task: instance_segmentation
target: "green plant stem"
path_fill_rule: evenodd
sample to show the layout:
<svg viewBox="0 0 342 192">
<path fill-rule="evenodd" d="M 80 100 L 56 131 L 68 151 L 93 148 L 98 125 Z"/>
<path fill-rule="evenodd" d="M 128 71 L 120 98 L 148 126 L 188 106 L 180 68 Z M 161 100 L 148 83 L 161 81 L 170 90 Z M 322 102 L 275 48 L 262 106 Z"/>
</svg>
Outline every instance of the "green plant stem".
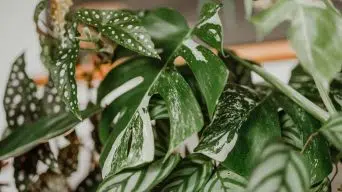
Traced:
<svg viewBox="0 0 342 192">
<path fill-rule="evenodd" d="M 264 70 L 264 69 L 257 65 L 255 65 L 232 54 L 231 55 L 232 57 L 237 60 L 243 65 L 251 70 L 255 72 L 259 75 L 265 80 L 276 88 L 300 106 L 309 113 L 322 122 L 326 122 L 329 118 L 329 114 L 327 112 L 316 105 L 309 100 L 298 92 L 288 85 L 279 80 L 278 78 Z"/>
<path fill-rule="evenodd" d="M 319 81 L 317 81 L 314 77 L 315 81 L 314 79 L 317 88 L 322 99 L 324 104 L 326 107 L 330 115 L 334 115 L 337 112 L 329 96 L 327 91 L 324 87 L 322 83 Z"/>
</svg>

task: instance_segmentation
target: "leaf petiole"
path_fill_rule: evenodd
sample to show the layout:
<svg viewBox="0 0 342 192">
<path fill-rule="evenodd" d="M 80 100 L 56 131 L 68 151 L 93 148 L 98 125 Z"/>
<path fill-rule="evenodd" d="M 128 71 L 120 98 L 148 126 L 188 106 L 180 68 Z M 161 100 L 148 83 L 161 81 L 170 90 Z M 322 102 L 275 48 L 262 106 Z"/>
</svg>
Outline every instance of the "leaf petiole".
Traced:
<svg viewBox="0 0 342 192">
<path fill-rule="evenodd" d="M 315 132 L 311 134 L 307 140 L 300 153 L 303 154 L 305 150 L 312 140 L 313 138 L 319 134 L 319 132 Z"/>
</svg>

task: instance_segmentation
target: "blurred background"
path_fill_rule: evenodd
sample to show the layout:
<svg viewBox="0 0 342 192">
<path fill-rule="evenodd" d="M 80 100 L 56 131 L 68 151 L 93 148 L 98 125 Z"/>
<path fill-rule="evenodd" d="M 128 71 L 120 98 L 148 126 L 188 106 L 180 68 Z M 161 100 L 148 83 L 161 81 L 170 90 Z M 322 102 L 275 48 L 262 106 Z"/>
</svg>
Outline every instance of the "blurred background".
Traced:
<svg viewBox="0 0 342 192">
<path fill-rule="evenodd" d="M 0 58 L 1 62 L 0 77 L 0 93 L 1 97 L 0 112 L 0 134 L 6 125 L 5 116 L 3 108 L 2 100 L 11 65 L 15 58 L 25 51 L 26 63 L 26 70 L 31 78 L 37 78 L 48 75 L 39 59 L 40 48 L 33 21 L 33 12 L 35 7 L 39 0 L 0 0 L 0 41 L 2 45 L 0 47 Z M 293 52 L 285 40 L 286 34 L 286 23 L 276 29 L 261 42 L 257 40 L 257 35 L 253 26 L 245 20 L 244 14 L 244 6 L 242 0 L 223 0 L 224 6 L 221 16 L 225 30 L 224 34 L 225 46 L 235 49 L 241 55 L 254 60 L 261 62 L 267 70 L 279 77 L 282 81 L 287 82 L 289 78 L 290 72 L 297 62 Z M 159 7 L 169 7 L 177 10 L 185 16 L 191 26 L 195 23 L 198 16 L 198 9 L 206 0 L 108 0 L 104 1 L 96 0 L 74 0 L 75 7 L 93 7 L 109 9 L 120 9 L 124 8 L 133 9 L 151 9 Z M 257 0 L 255 3 L 255 11 L 261 8 L 269 6 L 274 0 Z M 263 80 L 254 74 L 252 79 L 259 82 Z M 336 1 L 337 7 L 342 8 L 342 1 Z"/>
</svg>

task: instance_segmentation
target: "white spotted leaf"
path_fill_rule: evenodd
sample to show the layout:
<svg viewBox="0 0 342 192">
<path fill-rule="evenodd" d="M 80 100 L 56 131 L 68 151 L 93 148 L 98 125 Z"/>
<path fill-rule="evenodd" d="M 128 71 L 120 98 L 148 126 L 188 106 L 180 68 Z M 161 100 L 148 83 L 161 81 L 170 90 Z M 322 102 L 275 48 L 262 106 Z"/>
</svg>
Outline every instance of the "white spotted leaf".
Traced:
<svg viewBox="0 0 342 192">
<path fill-rule="evenodd" d="M 50 70 L 50 74 L 54 84 L 60 97 L 61 97 L 65 104 L 71 112 L 79 118 L 80 118 L 79 111 L 77 95 L 77 86 L 75 78 L 75 68 L 78 57 L 79 47 L 79 42 L 76 38 L 78 34 L 77 27 L 77 23 L 68 23 L 67 27 L 67 31 L 60 45 L 57 50 L 58 50 L 55 63 L 51 66 Z"/>
<path fill-rule="evenodd" d="M 310 181 L 309 172 L 299 152 L 294 151 L 282 143 L 278 142 L 274 142 L 266 146 L 262 152 L 259 157 L 259 161 L 250 177 L 247 188 L 247 192 L 260 192 L 271 191 L 294 192 L 305 192 L 309 191 Z"/>
<path fill-rule="evenodd" d="M 162 184 L 162 187 L 157 190 L 163 192 L 178 191 L 199 191 L 206 184 L 212 173 L 214 166 L 210 159 L 200 154 L 192 154 L 183 159 L 172 172 L 165 180 Z"/>
<path fill-rule="evenodd" d="M 247 184 L 248 183 L 247 179 L 234 172 L 227 169 L 222 168 L 224 167 L 219 167 L 212 176 L 208 182 L 207 182 L 202 191 L 205 192 L 244 192 Z"/>
<path fill-rule="evenodd" d="M 97 191 L 100 192 L 112 191 L 133 192 L 142 192 L 149 191 L 155 186 L 166 178 L 176 166 L 180 159 L 179 155 L 172 155 L 164 161 L 163 159 L 159 159 L 141 168 L 134 169 L 130 169 L 108 177 L 102 182 Z"/>
<path fill-rule="evenodd" d="M 218 11 L 221 9 L 222 5 L 223 4 L 219 4 L 212 2 L 208 3 L 205 3 L 202 7 L 200 15 L 200 20 L 194 29 L 194 34 L 199 38 L 209 45 L 218 50 L 222 50 L 223 36 L 223 29 L 221 21 L 219 15 Z"/>
<path fill-rule="evenodd" d="M 288 36 L 292 46 L 296 52 L 303 68 L 311 74 L 315 80 L 322 83 L 324 87 L 328 90 L 331 81 L 341 69 L 342 65 L 342 54 L 338 54 L 337 51 L 342 43 L 341 33 L 342 35 L 342 16 L 329 8 L 321 1 L 306 1 L 308 2 L 293 0 L 279 0 L 270 8 L 256 15 L 252 19 L 253 23 L 256 25 L 257 29 L 262 35 L 267 34 L 274 28 L 281 23 L 285 21 L 290 21 L 289 35 Z M 321 64 L 325 62 L 325 66 Z"/>
<path fill-rule="evenodd" d="M 82 23 L 89 25 L 95 28 L 103 35 L 120 45 L 126 48 L 139 53 L 146 56 L 157 58 L 159 58 L 158 54 L 154 48 L 154 45 L 149 35 L 142 25 L 140 19 L 132 12 L 124 10 L 117 11 L 109 10 L 102 10 L 82 9 L 77 11 L 75 15 L 77 20 Z"/>
<path fill-rule="evenodd" d="M 337 113 L 337 114 L 329 119 L 320 129 L 319 131 L 323 134 L 325 138 L 339 150 L 342 151 L 342 115 L 341 113 Z"/>
<path fill-rule="evenodd" d="M 238 132 L 243 123 L 247 120 L 249 114 L 257 105 L 258 98 L 255 93 L 251 92 L 248 88 L 232 84 L 228 84 L 220 97 L 212 122 L 205 128 L 201 136 L 200 142 L 194 151 L 201 153 L 210 157 L 211 158 L 221 162 L 225 160 L 230 151 L 233 149 L 238 138 Z"/>
</svg>

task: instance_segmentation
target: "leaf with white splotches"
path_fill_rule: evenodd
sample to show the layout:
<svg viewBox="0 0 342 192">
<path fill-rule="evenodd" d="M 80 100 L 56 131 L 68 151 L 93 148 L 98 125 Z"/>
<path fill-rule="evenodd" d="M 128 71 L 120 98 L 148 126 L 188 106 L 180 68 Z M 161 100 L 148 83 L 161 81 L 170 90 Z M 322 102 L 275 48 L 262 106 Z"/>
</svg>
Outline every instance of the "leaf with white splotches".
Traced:
<svg viewBox="0 0 342 192">
<path fill-rule="evenodd" d="M 228 85 L 223 92 L 220 98 L 215 111 L 213 119 L 209 126 L 205 128 L 201 136 L 200 144 L 196 147 L 195 151 L 201 153 L 221 162 L 225 160 L 230 151 L 233 149 L 238 138 L 238 132 L 243 123 L 247 120 L 249 114 L 257 105 L 258 98 L 255 93 L 251 92 L 248 88 L 232 84 L 228 84 Z"/>
<path fill-rule="evenodd" d="M 212 173 L 214 167 L 211 159 L 207 158 L 200 154 L 193 154 L 182 160 L 172 172 L 165 180 L 162 184 L 162 187 L 158 190 L 162 192 L 177 191 L 199 191 L 205 185 Z"/>
<path fill-rule="evenodd" d="M 326 137 L 326 139 L 338 149 L 341 151 L 342 151 L 342 115 L 341 113 L 337 113 L 339 114 L 336 114 L 327 121 L 322 127 L 319 131 Z"/>
<path fill-rule="evenodd" d="M 36 96 L 37 92 L 36 86 L 32 80 L 28 77 L 25 71 L 25 65 L 24 54 L 20 55 L 13 64 L 12 67 L 7 84 L 3 103 L 5 109 L 7 122 L 10 129 L 14 129 L 27 123 L 31 123 L 38 119 L 40 112 L 40 106 L 39 101 Z"/>
<path fill-rule="evenodd" d="M 247 184 L 248 183 L 247 179 L 234 172 L 224 168 L 220 167 L 215 172 L 208 182 L 207 182 L 202 191 L 205 192 L 244 192 Z"/>
<path fill-rule="evenodd" d="M 140 57 L 132 59 L 112 70 L 106 77 L 99 87 L 98 100 L 102 105 L 107 107 L 103 113 L 100 125 L 102 130 L 110 129 L 111 125 L 115 128 L 106 139 L 107 141 L 101 156 L 100 161 L 103 166 L 103 177 L 114 174 L 126 168 L 130 168 L 150 162 L 153 160 L 155 148 L 154 145 L 154 136 L 150 117 L 148 113 L 148 106 L 151 95 L 158 94 L 165 100 L 171 125 L 170 132 L 170 141 L 168 144 L 167 156 L 171 154 L 179 144 L 202 128 L 203 124 L 203 120 L 201 112 L 196 100 L 190 88 L 181 75 L 174 68 L 161 67 L 155 60 Z M 124 77 L 120 76 L 124 71 L 126 75 Z"/>
<path fill-rule="evenodd" d="M 118 11 L 108 10 L 102 10 L 82 9 L 77 11 L 75 15 L 77 20 L 82 23 L 89 25 L 95 28 L 103 35 L 120 45 L 126 48 L 139 53 L 146 56 L 157 58 L 159 58 L 159 56 L 154 48 L 154 45 L 149 35 L 143 27 L 140 20 L 133 12 L 122 10 Z"/>
<path fill-rule="evenodd" d="M 101 184 L 97 190 L 99 192 L 113 191 L 132 192 L 142 192 L 149 191 L 155 186 L 165 179 L 171 172 L 176 166 L 180 159 L 179 155 L 172 155 L 168 158 L 164 162 L 163 159 L 159 159 L 153 162 L 148 165 L 141 168 L 127 170 L 114 175 L 108 176 Z"/>
<path fill-rule="evenodd" d="M 47 84 L 44 88 L 44 95 L 42 99 L 42 109 L 46 115 L 51 115 L 63 113 L 68 111 L 66 107 L 64 102 L 62 101 L 60 96 L 57 91 L 57 89 L 54 85 L 51 79 L 50 78 Z"/>
<path fill-rule="evenodd" d="M 77 86 L 75 78 L 75 68 L 78 56 L 79 48 L 79 42 L 76 37 L 78 34 L 77 27 L 77 23 L 69 23 L 67 28 L 67 32 L 58 48 L 57 58 L 54 64 L 50 69 L 50 74 L 54 84 L 57 89 L 57 91 L 60 96 L 69 110 L 79 118 L 80 118 L 79 111 L 77 95 Z"/>
<path fill-rule="evenodd" d="M 317 81 L 321 82 L 326 89 L 329 89 L 329 83 L 341 69 L 342 65 L 342 54 L 338 54 L 336 51 L 340 49 L 342 42 L 341 33 L 342 35 L 342 17 L 338 14 L 330 9 L 321 1 L 308 1 L 286 0 L 279 0 L 272 7 L 260 13 L 252 18 L 253 23 L 257 26 L 258 31 L 263 34 L 267 34 L 275 27 L 286 20 L 290 21 L 289 38 L 292 46 L 296 52 L 303 68 L 311 74 Z M 325 62 L 325 66 L 321 64 Z"/>
<path fill-rule="evenodd" d="M 69 143 L 70 144 L 65 147 L 59 150 L 58 157 L 57 156 L 58 163 L 60 170 L 64 176 L 69 177 L 72 173 L 76 171 L 78 167 L 78 158 L 80 150 L 80 142 L 77 136 L 75 131 L 74 131 L 65 137 L 68 141 Z"/>
<path fill-rule="evenodd" d="M 195 25 L 193 33 L 199 38 L 205 42 L 209 45 L 218 50 L 222 50 L 223 34 L 223 30 L 221 21 L 219 15 L 218 11 L 221 9 L 222 5 L 223 4 L 219 4 L 211 2 L 212 3 L 205 3 L 202 8 L 201 11 L 200 16 L 200 20 L 196 26 Z"/>
<path fill-rule="evenodd" d="M 247 188 L 247 192 L 260 192 L 271 191 L 294 192 L 305 192 L 309 191 L 310 181 L 309 173 L 303 160 L 299 153 L 290 149 L 290 148 L 279 142 L 280 143 L 272 143 L 267 146 L 260 155 L 259 162 L 255 168 L 249 180 Z"/>
</svg>

